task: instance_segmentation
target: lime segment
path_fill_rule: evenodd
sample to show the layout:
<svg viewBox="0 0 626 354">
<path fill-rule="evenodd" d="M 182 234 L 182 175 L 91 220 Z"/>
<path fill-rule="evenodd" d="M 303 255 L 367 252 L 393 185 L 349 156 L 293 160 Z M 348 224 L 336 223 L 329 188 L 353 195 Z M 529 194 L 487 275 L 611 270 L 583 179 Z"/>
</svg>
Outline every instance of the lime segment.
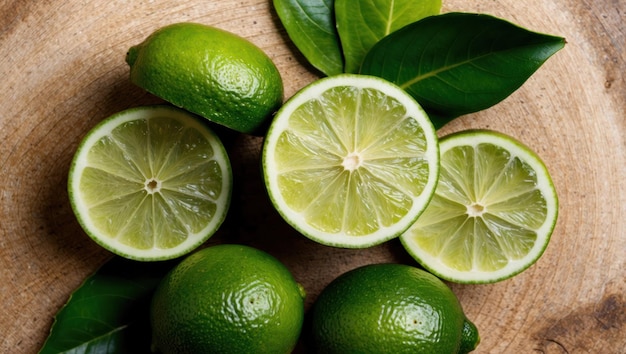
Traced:
<svg viewBox="0 0 626 354">
<path fill-rule="evenodd" d="M 383 79 L 356 75 L 337 75 L 314 82 L 293 96 L 279 111 L 268 132 L 263 151 L 263 163 L 266 185 L 272 201 L 285 220 L 306 236 L 322 244 L 341 247 L 360 248 L 378 244 L 397 236 L 409 227 L 423 210 L 433 194 L 439 170 L 437 138 L 433 126 L 419 105 L 403 90 Z"/>
<path fill-rule="evenodd" d="M 418 262 L 435 274 L 447 280 L 464 283 L 486 283 L 507 279 L 529 267 L 542 255 L 548 243 L 556 222 L 558 211 L 558 199 L 550 176 L 544 164 L 534 152 L 512 138 L 499 133 L 483 130 L 472 130 L 453 134 L 441 139 L 441 174 L 435 195 L 426 210 L 413 226 L 401 236 L 402 243 Z"/>
<path fill-rule="evenodd" d="M 114 115 L 94 127 L 81 143 L 75 155 L 69 175 L 69 194 L 73 209 L 81 225 L 92 239 L 114 253 L 133 259 L 144 260 L 154 260 L 174 258 L 190 251 L 199 245 L 214 233 L 225 218 L 230 199 L 232 175 L 228 158 L 221 142 L 208 127 L 195 116 L 176 108 L 165 106 L 152 106 L 131 109 Z"/>
</svg>

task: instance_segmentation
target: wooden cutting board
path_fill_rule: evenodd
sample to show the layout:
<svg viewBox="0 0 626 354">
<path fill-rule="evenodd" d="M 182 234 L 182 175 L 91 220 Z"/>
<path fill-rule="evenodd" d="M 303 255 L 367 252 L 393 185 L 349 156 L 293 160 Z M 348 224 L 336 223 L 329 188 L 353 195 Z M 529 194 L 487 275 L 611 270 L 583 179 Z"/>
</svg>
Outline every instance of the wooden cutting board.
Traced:
<svg viewBox="0 0 626 354">
<path fill-rule="evenodd" d="M 34 353 L 44 342 L 54 315 L 81 281 L 111 256 L 86 238 L 71 212 L 66 191 L 66 181 L 70 160 L 81 138 L 97 121 L 126 108 L 160 101 L 129 83 L 124 57 L 128 47 L 144 39 L 153 29 L 177 21 L 193 21 L 213 25 L 242 35 L 266 51 L 276 63 L 285 81 L 286 97 L 318 77 L 290 43 L 268 0 L 172 1 L 88 1 L 68 0 L 34 1 L 8 0 L 0 2 L 0 166 L 0 307 L 0 353 Z M 444 0 L 444 11 L 467 11 L 493 14 L 530 29 L 566 37 L 568 44 L 545 64 L 525 85 L 502 103 L 485 111 L 462 117 L 440 130 L 441 135 L 467 128 L 490 128 L 516 137 L 538 153 L 549 167 L 560 197 L 560 217 L 548 249 L 536 265 L 515 278 L 492 285 L 451 285 L 469 316 L 478 326 L 483 340 L 476 353 L 626 353 L 626 103 L 626 2 L 621 0 L 485 1 Z M 313 302 L 320 290 L 338 274 L 360 265 L 377 262 L 398 262 L 414 264 L 395 240 L 367 250 L 334 249 L 314 244 L 287 227 L 270 206 L 260 179 L 259 158 L 260 138 L 222 132 L 233 162 L 235 181 L 233 205 L 225 225 L 210 242 L 244 242 L 265 250 L 281 259 L 308 291 L 307 307 Z"/>
</svg>

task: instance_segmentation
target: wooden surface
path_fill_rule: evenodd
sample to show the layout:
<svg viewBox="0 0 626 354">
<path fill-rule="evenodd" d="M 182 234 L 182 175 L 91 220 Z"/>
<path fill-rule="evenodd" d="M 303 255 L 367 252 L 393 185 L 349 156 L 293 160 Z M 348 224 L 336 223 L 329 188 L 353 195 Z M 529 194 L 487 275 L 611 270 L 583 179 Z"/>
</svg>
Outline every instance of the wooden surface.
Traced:
<svg viewBox="0 0 626 354">
<path fill-rule="evenodd" d="M 4 353 L 35 353 L 43 343 L 55 313 L 84 278 L 111 256 L 86 238 L 71 212 L 66 191 L 67 170 L 74 151 L 83 135 L 101 119 L 126 108 L 160 101 L 129 83 L 124 57 L 128 47 L 143 40 L 153 29 L 177 21 L 193 21 L 209 24 L 240 34 L 264 49 L 276 63 L 284 78 L 286 98 L 317 76 L 289 42 L 268 0 L 172 1 L 157 0 L 145 1 L 37 1 L 7 0 L 0 2 L 0 166 L 0 351 Z M 465 128 L 490 128 L 515 136 L 540 154 L 551 172 L 560 197 L 560 217 L 548 249 L 536 265 L 515 278 L 494 285 L 451 285 L 469 317 L 477 324 L 483 339 L 476 353 L 626 353 L 626 126 L 626 4 L 623 0 L 483 1 L 444 0 L 444 11 L 469 11 L 493 14 L 533 30 L 563 36 L 569 44 L 546 63 L 520 90 L 494 108 L 458 119 L 440 131 L 441 135 Z M 258 155 L 261 139 L 220 131 L 231 155 L 235 176 L 234 203 L 224 227 L 210 242 L 244 242 L 265 250 L 282 259 L 308 291 L 307 307 L 323 287 L 337 275 L 362 264 L 387 261 L 414 264 L 395 240 L 368 250 L 331 249 L 310 242 L 287 227 L 271 208 L 260 180 Z"/>
</svg>

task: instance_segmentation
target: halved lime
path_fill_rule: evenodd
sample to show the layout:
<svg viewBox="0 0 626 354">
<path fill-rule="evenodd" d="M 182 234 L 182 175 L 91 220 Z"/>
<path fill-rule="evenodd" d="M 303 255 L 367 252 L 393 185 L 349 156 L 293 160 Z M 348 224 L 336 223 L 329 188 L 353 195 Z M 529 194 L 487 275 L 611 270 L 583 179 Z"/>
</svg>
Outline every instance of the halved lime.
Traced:
<svg viewBox="0 0 626 354">
<path fill-rule="evenodd" d="M 130 68 L 130 80 L 136 85 L 176 106 L 197 114 L 213 122 L 243 133 L 262 135 L 273 115 L 283 103 L 283 83 L 279 71 L 269 56 L 251 42 L 233 33 L 214 27 L 198 23 L 181 22 L 167 25 L 157 29 L 140 43 L 129 48 L 125 59 Z"/>
<path fill-rule="evenodd" d="M 417 102 L 402 89 L 382 79 L 368 76 L 342 74 L 315 81 L 290 98 L 277 114 L 268 131 L 263 150 L 263 170 L 267 189 L 274 206 L 287 222 L 307 237 L 319 243 L 335 247 L 360 248 L 372 246 L 398 236 L 410 226 L 426 207 L 434 192 L 439 172 L 438 140 L 432 124 Z"/>
<path fill-rule="evenodd" d="M 145 261 L 171 259 L 190 252 L 214 234 L 225 218 L 230 201 L 232 185 L 232 172 L 226 152 L 220 140 L 205 124 L 202 119 L 183 110 L 167 106 L 151 106 L 130 109 L 116 114 L 106 119 L 93 128 L 81 142 L 75 155 L 69 173 L 68 189 L 72 208 L 79 222 L 87 234 L 96 242 L 112 252 L 127 258 Z"/>
<path fill-rule="evenodd" d="M 546 248 L 556 223 L 558 211 L 558 198 L 550 176 L 544 164 L 534 152 L 509 136 L 488 130 L 471 130 L 452 134 L 440 139 L 441 163 L 441 174 L 435 195 L 426 210 L 417 221 L 400 239 L 406 249 L 422 266 L 443 279 L 461 283 L 490 283 L 506 279 L 523 271 L 536 262 Z"/>
</svg>

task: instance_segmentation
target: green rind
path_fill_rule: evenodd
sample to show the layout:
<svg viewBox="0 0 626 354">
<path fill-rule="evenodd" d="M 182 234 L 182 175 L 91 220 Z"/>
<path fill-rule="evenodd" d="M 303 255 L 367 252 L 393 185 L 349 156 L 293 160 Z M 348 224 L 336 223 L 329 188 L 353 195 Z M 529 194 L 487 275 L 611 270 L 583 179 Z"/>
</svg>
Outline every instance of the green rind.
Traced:
<svg viewBox="0 0 626 354">
<path fill-rule="evenodd" d="M 454 293 L 439 279 L 429 273 L 418 268 L 407 265 L 391 264 L 371 264 L 355 268 L 342 274 L 325 287 L 316 300 L 311 311 L 311 333 L 314 352 L 327 354 L 362 353 L 457 353 L 461 347 L 466 318 L 461 305 Z"/>
<path fill-rule="evenodd" d="M 266 252 L 245 245 L 223 244 L 205 248 L 184 259 L 162 279 L 152 298 L 150 319 L 152 331 L 153 347 L 165 353 L 181 352 L 190 353 L 290 353 L 296 345 L 304 319 L 304 299 L 301 288 L 284 264 Z"/>
<path fill-rule="evenodd" d="M 158 29 L 139 44 L 130 48 L 126 56 L 126 61 L 130 67 L 130 81 L 151 93 L 177 106 L 201 116 L 213 122 L 243 133 L 258 135 L 262 134 L 272 116 L 283 102 L 283 85 L 280 73 L 271 59 L 258 47 L 246 39 L 235 34 L 217 28 L 196 23 L 176 23 Z"/>
<path fill-rule="evenodd" d="M 471 352 L 475 350 L 481 341 L 480 334 L 476 326 L 473 322 L 466 318 L 464 322 L 463 330 L 461 339 L 461 343 L 458 354 L 466 354 Z"/>
</svg>

